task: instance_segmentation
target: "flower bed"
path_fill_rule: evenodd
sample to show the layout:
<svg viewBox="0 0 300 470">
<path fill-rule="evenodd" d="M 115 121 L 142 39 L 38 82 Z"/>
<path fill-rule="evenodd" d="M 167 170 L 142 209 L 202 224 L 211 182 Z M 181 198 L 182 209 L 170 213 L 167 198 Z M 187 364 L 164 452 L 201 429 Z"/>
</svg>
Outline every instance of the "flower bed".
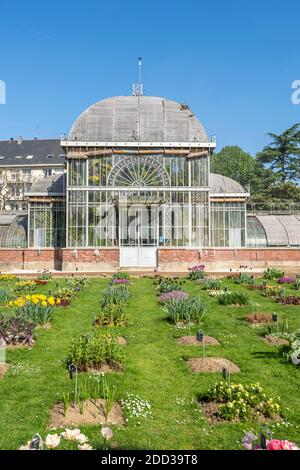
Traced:
<svg viewBox="0 0 300 470">
<path fill-rule="evenodd" d="M 248 450 L 300 450 L 296 445 L 296 444 L 287 440 L 281 440 L 272 438 L 268 440 L 266 438 L 265 442 L 259 442 L 259 438 L 255 434 L 251 432 L 247 432 L 244 437 L 242 441 L 243 447 Z"/>
<path fill-rule="evenodd" d="M 159 302 L 163 304 L 171 300 L 176 299 L 184 299 L 188 298 L 189 294 L 187 292 L 181 291 L 171 291 L 161 294 L 159 297 Z"/>
<path fill-rule="evenodd" d="M 246 385 L 236 384 L 229 385 L 223 381 L 219 383 L 215 383 L 207 393 L 201 397 L 201 402 L 204 412 L 209 419 L 211 423 L 223 421 L 236 421 L 255 420 L 263 418 L 266 419 L 279 419 L 281 411 L 280 400 L 275 401 L 273 398 L 267 397 L 258 383 Z"/>
<path fill-rule="evenodd" d="M 205 265 L 197 265 L 187 269 L 189 270 L 188 278 L 191 280 L 196 280 L 204 278 L 205 274 Z"/>
<path fill-rule="evenodd" d="M 290 295 L 292 296 L 283 296 L 276 298 L 276 302 L 285 305 L 300 305 L 300 297 L 298 296 L 294 296 Z"/>
</svg>

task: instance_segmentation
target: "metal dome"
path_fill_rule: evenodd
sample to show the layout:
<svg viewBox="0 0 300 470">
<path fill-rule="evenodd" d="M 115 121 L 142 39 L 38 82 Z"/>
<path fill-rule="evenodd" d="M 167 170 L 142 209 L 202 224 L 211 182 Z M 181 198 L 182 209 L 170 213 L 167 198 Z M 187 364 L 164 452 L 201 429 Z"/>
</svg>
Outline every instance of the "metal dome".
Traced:
<svg viewBox="0 0 300 470">
<path fill-rule="evenodd" d="M 210 187 L 211 193 L 220 193 L 224 194 L 229 193 L 246 193 L 245 189 L 236 181 L 228 177 L 221 175 L 213 173 L 210 173 Z"/>
<path fill-rule="evenodd" d="M 130 142 L 134 141 L 145 142 L 208 142 L 207 135 L 203 127 L 187 105 L 163 98 L 146 96 L 120 96 L 106 99 L 98 102 L 86 109 L 75 121 L 70 131 L 68 139 L 84 142 Z"/>
</svg>

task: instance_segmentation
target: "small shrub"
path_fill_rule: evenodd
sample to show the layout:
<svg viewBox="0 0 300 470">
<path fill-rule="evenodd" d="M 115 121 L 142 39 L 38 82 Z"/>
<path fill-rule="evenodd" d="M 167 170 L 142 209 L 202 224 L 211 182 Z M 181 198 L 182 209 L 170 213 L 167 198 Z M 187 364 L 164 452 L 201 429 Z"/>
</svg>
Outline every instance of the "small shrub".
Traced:
<svg viewBox="0 0 300 470">
<path fill-rule="evenodd" d="M 276 268 L 268 268 L 268 269 L 264 271 L 263 277 L 268 280 L 275 280 L 283 276 L 284 274 L 282 271 Z"/>
<path fill-rule="evenodd" d="M 119 366 L 123 360 L 123 354 L 122 349 L 118 342 L 117 337 L 100 330 L 96 330 L 91 333 L 86 335 L 82 335 L 79 339 L 74 340 L 70 345 L 67 357 L 65 361 L 67 368 L 70 364 L 74 364 L 77 367 L 79 371 L 85 371 L 89 369 L 96 369 L 106 364 L 113 366 Z"/>
<path fill-rule="evenodd" d="M 191 323 L 199 323 L 202 321 L 205 309 L 205 304 L 204 300 L 200 297 L 195 297 L 193 296 L 189 298 L 182 298 L 172 299 L 165 303 L 165 308 L 164 308 L 168 315 L 169 320 L 176 325 L 182 323 L 190 324 Z"/>
<path fill-rule="evenodd" d="M 117 272 L 112 274 L 112 277 L 113 281 L 115 279 L 124 279 L 129 280 L 130 277 L 128 272 Z"/>
<path fill-rule="evenodd" d="M 128 317 L 126 314 L 126 305 L 123 303 L 116 304 L 109 304 L 102 309 L 98 315 L 95 320 L 95 326 L 126 326 L 128 323 Z"/>
<path fill-rule="evenodd" d="M 226 292 L 219 296 L 218 295 L 218 300 L 220 304 L 225 306 L 228 305 L 248 305 L 249 303 L 249 296 L 241 292 L 234 292 L 228 293 L 230 292 Z"/>
<path fill-rule="evenodd" d="M 190 280 L 198 280 L 204 278 L 205 274 L 205 265 L 197 265 L 190 268 L 188 268 L 189 272 L 188 277 Z"/>
<path fill-rule="evenodd" d="M 203 289 L 206 290 L 210 290 L 219 291 L 221 290 L 221 286 L 222 284 L 220 280 L 214 279 L 208 279 L 204 281 L 203 285 Z"/>
<path fill-rule="evenodd" d="M 220 404 L 218 412 L 219 415 L 222 419 L 230 421 L 237 420 L 244 421 L 250 419 L 257 420 L 258 416 L 270 418 L 277 416 L 280 414 L 281 409 L 279 401 L 276 401 L 266 395 L 258 383 L 249 385 L 235 384 L 229 385 L 224 382 L 220 382 L 213 385 L 206 395 L 201 398 L 208 402 L 212 401 Z"/>
</svg>

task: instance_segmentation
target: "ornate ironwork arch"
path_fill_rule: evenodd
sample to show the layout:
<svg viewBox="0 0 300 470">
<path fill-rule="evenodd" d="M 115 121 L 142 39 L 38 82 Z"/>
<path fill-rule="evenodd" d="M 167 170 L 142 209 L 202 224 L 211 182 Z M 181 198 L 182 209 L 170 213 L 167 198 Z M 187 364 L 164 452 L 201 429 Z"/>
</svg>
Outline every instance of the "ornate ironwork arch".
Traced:
<svg viewBox="0 0 300 470">
<path fill-rule="evenodd" d="M 159 162 L 157 158 L 150 156 L 126 156 L 114 165 L 108 176 L 108 185 L 118 187 L 122 186 L 135 187 L 146 187 L 157 186 L 166 187 L 170 185 L 170 178 L 166 170 L 161 162 Z"/>
</svg>

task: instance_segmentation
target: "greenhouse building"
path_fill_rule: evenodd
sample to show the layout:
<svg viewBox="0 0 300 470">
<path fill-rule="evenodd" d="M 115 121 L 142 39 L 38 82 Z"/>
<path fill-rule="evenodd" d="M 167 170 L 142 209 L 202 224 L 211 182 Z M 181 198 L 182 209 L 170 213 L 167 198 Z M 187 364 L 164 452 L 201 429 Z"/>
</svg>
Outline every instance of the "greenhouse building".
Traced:
<svg viewBox="0 0 300 470">
<path fill-rule="evenodd" d="M 300 217 L 293 214 L 257 214 L 246 209 L 249 192 L 238 183 L 230 178 L 210 172 L 210 163 L 216 144 L 214 137 L 209 138 L 200 122 L 187 105 L 164 98 L 138 95 L 108 98 L 89 107 L 76 119 L 68 135 L 61 140 L 60 145 L 66 161 L 66 172 L 46 177 L 34 183 L 28 193 L 28 221 L 24 224 L 28 248 L 23 264 L 53 266 L 57 269 L 106 270 L 125 267 L 170 270 L 179 270 L 200 262 L 208 262 L 217 267 L 230 263 L 234 266 L 251 263 L 264 266 L 276 259 L 280 263 L 300 262 Z"/>
</svg>

